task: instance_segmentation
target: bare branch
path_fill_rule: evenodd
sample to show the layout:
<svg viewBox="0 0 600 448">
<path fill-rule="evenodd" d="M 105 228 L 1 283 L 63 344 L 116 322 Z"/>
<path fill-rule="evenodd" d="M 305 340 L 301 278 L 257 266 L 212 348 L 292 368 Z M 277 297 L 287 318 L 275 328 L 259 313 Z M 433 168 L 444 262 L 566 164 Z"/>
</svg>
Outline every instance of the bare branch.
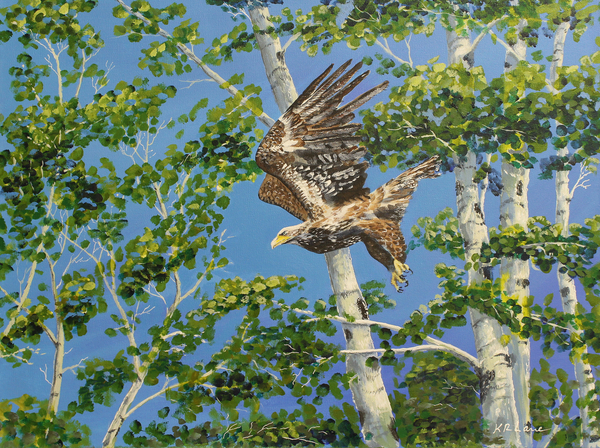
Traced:
<svg viewBox="0 0 600 448">
<path fill-rule="evenodd" d="M 407 48 L 408 54 L 409 65 L 412 67 L 413 67 L 413 63 L 411 51 L 411 46 L 410 46 L 412 38 L 412 34 L 411 34 L 406 38 L 404 40 L 405 44 Z"/>
<path fill-rule="evenodd" d="M 20 302 L 15 302 L 17 306 L 17 311 L 14 315 L 14 317 L 10 319 L 5 328 L 2 332 L 2 336 L 7 336 L 15 323 L 18 316 L 28 299 L 29 294 L 38 264 L 38 261 L 33 261 L 29 270 L 29 274 L 25 283 L 25 290 L 22 289 L 24 280 L 19 280 L 20 286 Z M 47 211 L 45 216 L 49 217 L 52 211 L 54 204 L 54 196 L 55 188 L 53 185 L 51 188 L 49 197 L 46 205 Z M 42 235 L 49 229 L 48 225 L 42 227 L 40 234 Z M 43 244 L 41 244 L 36 248 L 36 253 L 40 253 L 43 248 Z"/>
<path fill-rule="evenodd" d="M 156 290 L 156 286 L 155 285 L 151 283 L 145 288 L 143 289 L 150 295 L 156 297 L 162 300 L 166 307 L 167 305 L 165 297 Z M 152 290 L 149 289 L 152 288 Z"/>
<path fill-rule="evenodd" d="M 499 21 L 507 17 L 506 15 L 494 20 L 488 24 L 485 25 L 482 30 L 479 34 L 473 41 L 469 50 L 466 54 L 474 52 L 484 37 L 489 34 L 494 34 L 491 30 Z"/>
<path fill-rule="evenodd" d="M 565 242 L 543 242 L 541 243 L 534 243 L 523 245 L 518 247 L 526 249 L 531 248 L 540 248 L 545 254 L 546 252 L 544 246 L 548 245 L 567 246 L 571 246 L 586 247 L 585 245 L 577 243 Z"/>
<path fill-rule="evenodd" d="M 44 377 L 44 379 L 48 384 L 52 385 L 52 383 L 48 380 L 47 373 L 47 365 L 46 363 L 44 368 L 43 370 L 40 366 L 39 370 L 43 373 Z"/>
<path fill-rule="evenodd" d="M 570 192 L 570 198 L 573 198 L 575 190 L 578 188 L 586 189 L 590 186 L 588 176 L 590 176 L 592 173 L 587 165 L 581 163 L 580 168 L 580 173 L 578 179 L 573 187 Z"/>
<path fill-rule="evenodd" d="M 291 45 L 291 43 L 298 39 L 301 35 L 301 33 L 297 33 L 292 36 L 288 40 L 282 47 L 282 52 L 286 52 L 287 48 Z"/>
<path fill-rule="evenodd" d="M 145 315 L 146 314 L 150 314 L 155 307 L 150 305 L 148 305 L 140 312 L 138 312 L 139 308 L 139 306 L 141 302 L 138 301 L 136 305 L 136 310 L 134 314 L 134 319 L 135 319 L 139 316 Z"/>
<path fill-rule="evenodd" d="M 68 371 L 71 370 L 75 375 L 75 371 L 74 370 L 80 367 L 82 367 L 82 363 L 86 360 L 88 359 L 88 357 L 84 357 L 86 358 L 81 359 L 78 364 L 74 365 L 68 367 L 63 369 L 63 373 Z"/>
<path fill-rule="evenodd" d="M 189 381 L 178 383 L 170 386 L 166 386 L 170 381 L 168 377 L 164 385 L 161 390 L 139 402 L 138 404 L 131 408 L 125 413 L 124 418 L 126 419 L 130 417 L 134 412 L 145 404 L 154 399 L 162 395 L 168 391 L 173 389 L 184 385 L 189 383 Z"/>
<path fill-rule="evenodd" d="M 61 44 L 57 45 L 57 49 L 55 50 L 50 41 L 46 38 L 44 40 L 45 44 L 40 41 L 38 41 L 41 45 L 49 51 L 52 56 L 54 60 L 55 65 L 52 64 L 48 58 L 46 58 L 52 70 L 57 76 L 58 94 L 60 103 L 64 102 L 63 101 L 63 92 L 62 77 L 60 63 L 60 55 L 63 51 L 67 49 L 67 44 Z"/>
<path fill-rule="evenodd" d="M 309 315 L 324 319 L 341 322 L 345 324 L 361 326 L 378 326 L 399 332 L 403 330 L 402 327 L 382 322 L 358 319 L 352 322 L 342 317 L 336 316 L 325 316 L 321 317 L 317 316 L 311 311 L 292 308 L 291 310 L 297 313 Z M 474 368 L 480 368 L 480 362 L 476 357 L 453 345 L 428 336 L 423 340 L 429 344 L 441 347 L 447 352 L 468 363 Z"/>
<path fill-rule="evenodd" d="M 189 84 L 187 86 L 182 88 L 181 90 L 187 89 L 191 88 L 194 84 L 204 82 L 216 82 L 212 79 L 201 79 L 197 80 L 181 80 L 181 82 L 184 82 Z"/>
<path fill-rule="evenodd" d="M 163 336 L 160 337 L 164 340 L 168 339 L 177 335 L 183 335 L 186 333 L 182 333 L 184 332 L 178 330 L 178 331 L 173 332 Z"/>
<path fill-rule="evenodd" d="M 249 21 L 250 19 L 250 17 L 247 12 L 242 6 L 242 8 L 238 7 L 231 6 L 231 8 L 236 10 L 238 12 L 234 12 L 230 10 L 226 11 L 234 18 L 236 18 L 236 17 L 241 15 L 245 16 Z"/>
<path fill-rule="evenodd" d="M 428 344 L 424 344 L 424 345 L 407 348 L 403 348 L 389 349 L 390 350 L 397 354 L 401 354 L 409 352 L 418 351 L 445 351 L 453 354 L 453 352 L 448 350 L 448 348 L 441 346 Z M 378 353 L 388 351 L 388 349 L 380 349 L 374 348 L 375 349 L 357 350 L 341 350 L 340 353 L 347 354 L 363 354 Z"/>
<path fill-rule="evenodd" d="M 92 77 L 92 86 L 94 89 L 94 93 L 97 94 L 102 88 L 106 86 L 108 82 L 108 78 L 107 77 L 108 75 L 114 68 L 115 67 L 113 63 L 108 64 L 108 61 L 105 65 L 106 68 L 105 75 L 101 78 Z"/>
<path fill-rule="evenodd" d="M 116 292 L 116 288 L 114 270 L 112 273 L 112 285 L 103 271 L 101 271 L 101 277 L 115 304 L 124 323 L 124 327 L 127 329 L 126 336 L 128 339 L 130 346 L 137 348 L 137 345 L 134 334 L 134 328 L 130 325 L 128 317 L 120 301 L 120 299 Z M 71 239 L 65 234 L 65 237 L 75 246 L 85 253 L 98 264 L 101 264 L 101 259 L 91 252 L 81 246 L 78 242 Z M 139 355 L 133 355 L 133 363 L 137 374 L 139 375 L 141 363 Z M 111 255 L 113 261 L 115 260 L 113 251 Z"/>
<path fill-rule="evenodd" d="M 213 258 L 205 271 L 197 280 L 195 284 L 181 297 L 181 300 L 183 300 L 189 296 L 195 293 L 198 288 L 209 272 L 213 270 L 214 268 L 214 258 Z"/>
<path fill-rule="evenodd" d="M 41 353 L 39 349 L 37 348 L 32 348 L 26 347 L 28 348 L 22 348 L 17 351 L 18 352 L 8 354 L 0 353 L 0 359 L 13 357 L 19 361 L 20 362 L 27 365 L 33 365 L 33 363 L 27 360 L 23 357 L 18 355 L 18 354 L 28 350 L 37 355 L 43 355 L 46 353 Z"/>
<path fill-rule="evenodd" d="M 378 39 L 375 40 L 376 44 L 380 47 L 390 56 L 395 59 L 399 62 L 403 64 L 409 64 L 412 68 L 412 62 L 406 61 L 395 55 L 390 48 L 389 44 L 386 38 L 383 38 L 383 43 Z M 409 49 L 410 51 L 410 46 Z"/>
</svg>

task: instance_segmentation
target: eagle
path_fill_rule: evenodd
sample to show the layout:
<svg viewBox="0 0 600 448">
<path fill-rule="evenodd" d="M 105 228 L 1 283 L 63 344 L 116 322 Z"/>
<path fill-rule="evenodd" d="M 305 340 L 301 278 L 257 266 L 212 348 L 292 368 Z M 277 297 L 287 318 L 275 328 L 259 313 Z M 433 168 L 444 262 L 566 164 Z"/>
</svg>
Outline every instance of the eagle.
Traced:
<svg viewBox="0 0 600 448">
<path fill-rule="evenodd" d="M 386 81 L 361 94 L 341 107 L 343 99 L 368 76 L 369 70 L 355 77 L 362 66 L 360 62 L 348 70 L 351 59 L 329 75 L 333 68 L 333 64 L 312 82 L 270 129 L 260 144 L 255 157 L 257 165 L 267 174 L 257 194 L 262 201 L 279 206 L 304 222 L 283 228 L 271 244 L 272 248 L 285 244 L 295 244 L 315 253 L 321 254 L 363 242 L 371 256 L 386 267 L 391 274 L 391 282 L 398 292 L 408 283 L 403 274 L 410 270 L 406 262 L 406 244 L 400 228 L 400 223 L 419 180 L 439 176 L 439 159 L 435 156 L 404 172 L 372 192 L 364 186 L 369 163 L 363 159 L 368 150 L 358 144 L 363 140 L 357 133 L 363 125 L 351 122 L 355 117 L 354 111 L 389 86 Z"/>
</svg>

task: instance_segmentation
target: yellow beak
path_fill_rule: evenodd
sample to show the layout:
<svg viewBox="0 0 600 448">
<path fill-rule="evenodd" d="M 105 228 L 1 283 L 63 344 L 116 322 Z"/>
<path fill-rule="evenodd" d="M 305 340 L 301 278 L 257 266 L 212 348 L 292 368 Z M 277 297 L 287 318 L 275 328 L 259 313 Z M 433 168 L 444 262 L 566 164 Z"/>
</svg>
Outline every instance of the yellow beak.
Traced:
<svg viewBox="0 0 600 448">
<path fill-rule="evenodd" d="M 273 249 L 278 246 L 285 243 L 289 240 L 291 239 L 291 237 L 286 235 L 282 235 L 280 234 L 272 241 L 271 245 L 272 249 Z"/>
</svg>

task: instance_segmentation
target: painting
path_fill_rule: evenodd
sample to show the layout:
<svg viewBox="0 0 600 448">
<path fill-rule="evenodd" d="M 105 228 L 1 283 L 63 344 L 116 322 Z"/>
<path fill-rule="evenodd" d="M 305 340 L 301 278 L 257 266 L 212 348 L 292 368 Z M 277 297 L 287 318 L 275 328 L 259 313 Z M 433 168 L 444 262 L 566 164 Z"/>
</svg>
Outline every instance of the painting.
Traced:
<svg viewBox="0 0 600 448">
<path fill-rule="evenodd" d="M 277 0 L 102 0 L 1 0 L 0 11 L 1 84 L 0 123 L 0 447 L 386 447 L 600 448 L 600 255 L 600 181 L 596 175 L 600 145 L 600 6 L 597 1 Z"/>
</svg>

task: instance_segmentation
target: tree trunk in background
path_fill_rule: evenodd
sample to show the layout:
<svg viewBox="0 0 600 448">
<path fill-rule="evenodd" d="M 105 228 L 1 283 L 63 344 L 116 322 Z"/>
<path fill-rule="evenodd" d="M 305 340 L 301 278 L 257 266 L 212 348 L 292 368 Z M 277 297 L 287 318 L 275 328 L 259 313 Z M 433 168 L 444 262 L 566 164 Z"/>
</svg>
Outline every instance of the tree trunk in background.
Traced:
<svg viewBox="0 0 600 448">
<path fill-rule="evenodd" d="M 351 389 L 355 406 L 359 414 L 365 444 L 370 447 L 397 447 L 399 443 L 395 428 L 395 422 L 388 396 L 383 381 L 379 364 L 375 363 L 370 368 L 365 365 L 367 355 L 347 354 L 346 368 L 348 373 L 355 373 L 355 378 L 351 383 Z M 355 276 L 349 249 L 343 249 L 325 254 L 333 292 L 337 298 L 337 305 L 340 316 L 347 315 L 360 319 L 368 319 L 368 310 Z M 278 106 L 282 114 L 298 96 L 286 64 L 279 40 L 267 34 L 257 33 L 257 39 L 268 78 Z M 349 350 L 374 348 L 370 328 L 366 326 L 344 325 L 343 330 Z M 248 11 L 254 27 L 264 31 L 273 25 L 269 20 L 270 15 L 267 7 L 254 7 Z M 312 80 L 312 75 L 308 77 Z"/>
<path fill-rule="evenodd" d="M 483 418 L 489 423 L 487 434 L 493 437 L 503 437 L 506 446 L 522 446 L 517 430 L 519 424 L 517 410 L 515 404 L 515 390 L 513 382 L 510 356 L 507 348 L 500 343 L 503 333 L 501 325 L 493 318 L 474 309 L 469 310 L 478 358 L 481 363 L 480 378 L 480 397 Z M 476 155 L 470 151 L 464 160 L 456 160 L 455 170 L 457 198 L 457 216 L 464 241 L 466 259 L 471 259 L 472 255 L 479 254 L 482 243 L 489 241 L 483 212 L 480 208 L 478 185 L 472 181 L 476 171 Z M 479 270 L 470 269 L 468 273 L 469 283 L 481 283 L 486 277 L 486 271 L 481 267 Z"/>
<path fill-rule="evenodd" d="M 583 362 L 581 355 L 587 353 L 585 346 L 572 360 L 574 364 L 574 370 L 578 384 L 578 395 L 581 402 L 580 406 L 581 428 L 582 432 L 581 443 L 581 448 L 600 448 L 600 434 L 596 428 L 590 429 L 589 407 L 582 402 L 589 396 L 590 401 L 598 401 L 598 396 L 594 393 L 595 381 L 590 365 Z M 555 180 L 556 196 L 556 223 L 562 225 L 562 234 L 566 237 L 569 233 L 570 205 L 572 194 L 569 188 L 569 171 L 557 171 Z M 561 273 L 560 269 L 563 265 L 559 262 L 557 273 L 559 288 L 564 313 L 576 314 L 578 302 L 576 289 L 574 280 L 565 273 Z M 553 85 L 557 78 L 557 70 L 563 63 L 565 42 L 569 29 L 569 23 L 562 23 L 555 32 L 553 57 L 550 74 L 550 81 Z M 566 146 L 558 150 L 558 157 L 568 156 L 568 149 Z M 576 331 L 570 326 L 570 331 Z"/>
<path fill-rule="evenodd" d="M 117 436 L 123 424 L 127 417 L 127 413 L 131 406 L 135 398 L 142 387 L 146 373 L 142 376 L 137 378 L 130 387 L 122 401 L 106 433 L 102 443 L 102 448 L 114 448 Z"/>
<path fill-rule="evenodd" d="M 474 309 L 469 310 L 478 358 L 481 363 L 481 370 L 478 374 L 480 379 L 480 396 L 483 418 L 489 425 L 486 434 L 495 438 L 502 437 L 506 446 L 512 445 L 520 447 L 521 443 L 516 431 L 519 423 L 515 400 L 510 357 L 507 348 L 500 343 L 503 332 L 500 324 L 492 317 L 485 315 Z M 457 213 L 460 230 L 464 240 L 465 256 L 468 261 L 475 254 L 479 254 L 482 244 L 489 239 L 488 232 L 479 196 L 478 184 L 473 181 L 477 169 L 475 153 L 469 151 L 465 157 L 454 156 L 455 165 Z M 459 35 L 456 31 L 447 31 L 448 64 L 460 63 L 468 69 L 474 65 L 470 38 Z M 468 273 L 469 283 L 481 283 L 486 277 L 486 272 L 482 267 L 478 270 L 470 269 Z M 451 30 L 456 30 L 456 22 L 450 17 Z"/>
<path fill-rule="evenodd" d="M 510 338 L 508 349 L 512 363 L 512 374 L 515 392 L 515 402 L 519 419 L 520 436 L 523 447 L 530 448 L 533 444 L 532 432 L 523 430 L 531 426 L 531 417 L 529 396 L 530 386 L 530 341 L 512 333 L 509 329 L 505 328 L 505 332 Z M 528 189 L 530 173 L 528 169 L 515 167 L 510 163 L 503 160 L 501 171 L 503 187 L 500 208 L 500 223 L 504 228 L 515 225 L 519 225 L 526 230 L 529 216 L 528 201 Z M 515 297 L 523 311 L 519 318 L 529 315 L 528 303 L 530 278 L 530 271 L 529 262 L 511 258 L 505 258 L 501 260 L 500 274 L 504 282 L 504 292 L 509 297 Z M 505 59 L 505 74 L 514 69 L 520 60 L 526 60 L 526 43 L 518 36 L 515 44 L 511 46 L 513 52 L 507 51 Z M 517 26 L 517 37 L 526 24 L 526 20 L 521 20 Z"/>
<path fill-rule="evenodd" d="M 506 227 L 518 224 L 527 229 L 528 210 L 527 191 L 529 180 L 529 170 L 521 168 L 516 168 L 509 163 L 502 163 L 502 177 L 504 187 L 501 200 L 501 226 Z M 530 403 L 529 399 L 530 365 L 530 341 L 511 333 L 509 329 L 505 327 L 506 334 L 510 336 L 509 348 L 512 364 L 512 371 L 515 394 L 515 399 L 519 420 L 519 426 L 521 430 L 531 425 Z M 528 261 L 506 258 L 501 261 L 500 273 L 503 279 L 505 278 L 504 288 L 505 294 L 509 297 L 516 297 L 523 310 L 523 314 L 519 318 L 529 315 L 528 307 L 530 267 Z M 524 447 L 532 447 L 532 432 L 522 431 L 520 435 Z"/>
<path fill-rule="evenodd" d="M 51 390 L 47 410 L 54 413 L 58 412 L 58 408 L 60 397 L 64 370 L 63 368 L 65 352 L 65 337 L 63 323 L 62 319 L 58 316 L 56 316 L 57 327 L 56 340 L 55 345 L 54 343 L 55 350 L 53 366 L 53 376 L 51 384 Z M 59 310 L 54 310 L 57 315 Z"/>
</svg>

